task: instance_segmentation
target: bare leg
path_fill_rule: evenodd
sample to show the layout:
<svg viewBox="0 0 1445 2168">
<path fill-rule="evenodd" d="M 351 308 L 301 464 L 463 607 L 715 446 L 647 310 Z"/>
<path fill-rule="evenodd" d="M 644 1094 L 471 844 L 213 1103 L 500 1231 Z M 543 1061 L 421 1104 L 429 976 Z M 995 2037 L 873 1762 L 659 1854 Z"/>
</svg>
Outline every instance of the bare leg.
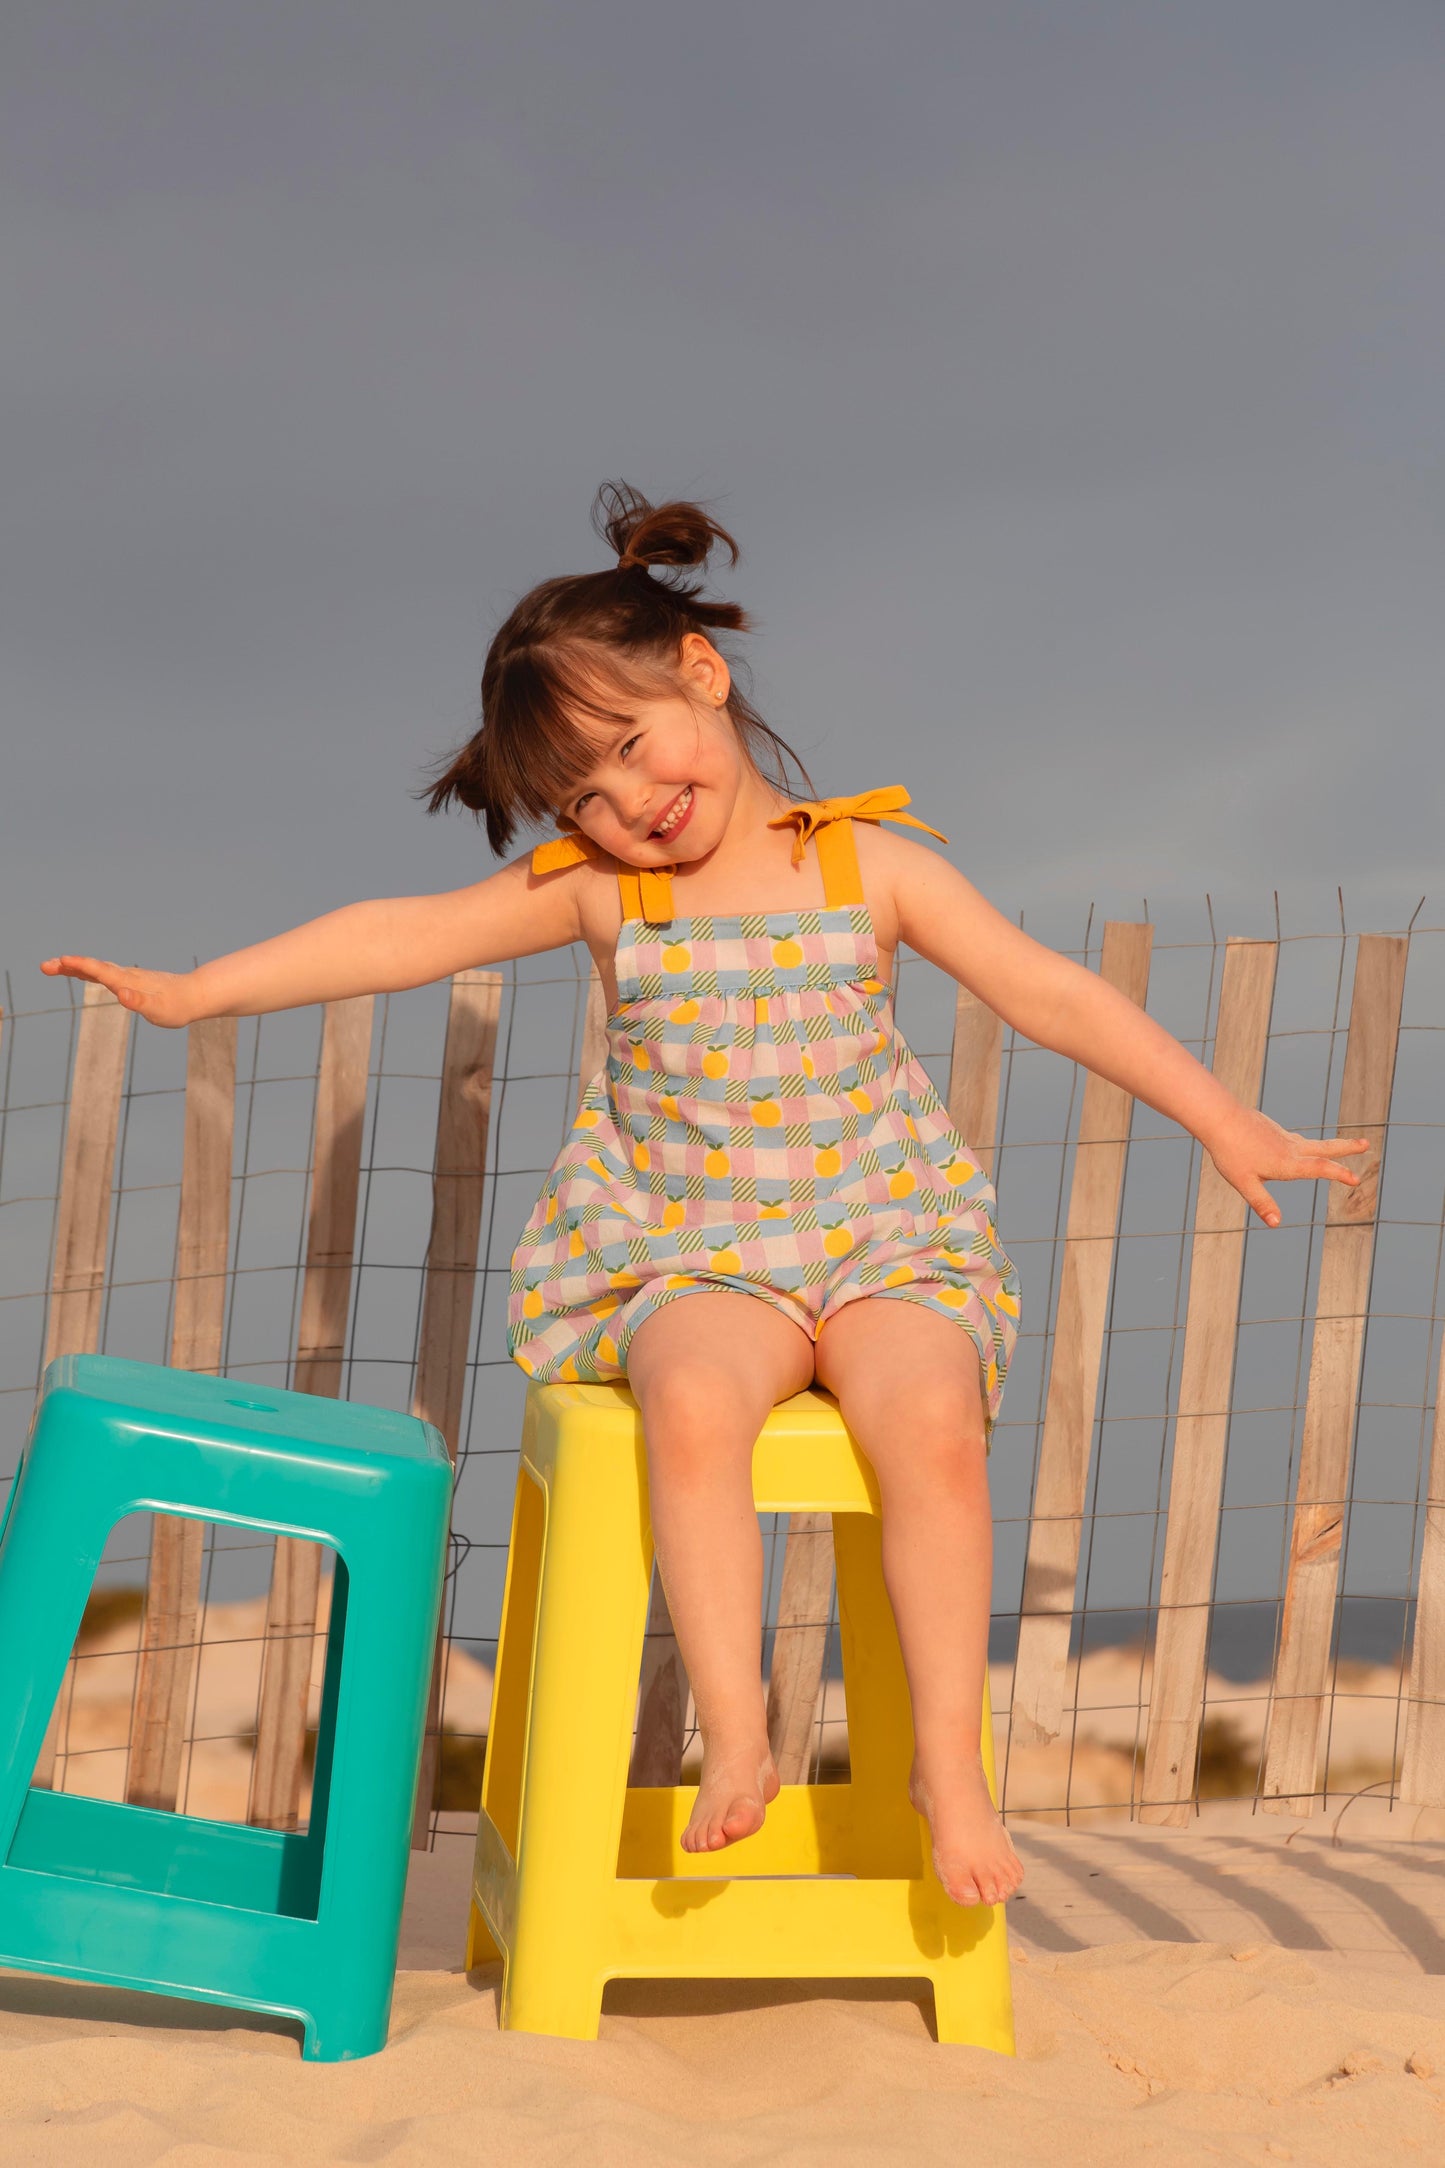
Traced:
<svg viewBox="0 0 1445 2168">
<path fill-rule="evenodd" d="M 961 1905 L 1001 1902 L 1018 1886 L 1024 1871 L 989 1797 L 980 1752 L 992 1562 L 992 1536 L 978 1356 L 972 1341 L 955 1323 L 917 1303 L 891 1299 L 856 1299 L 825 1324 L 816 1347 L 817 1377 L 836 1395 L 851 1430 L 876 1471 L 881 1492 L 883 1563 L 912 1699 L 915 1741 L 911 1796 L 930 1824 L 935 1868 L 947 1893 Z"/>
<path fill-rule="evenodd" d="M 752 1452 L 772 1405 L 812 1382 L 813 1348 L 806 1332 L 758 1298 L 721 1291 L 684 1297 L 652 1313 L 637 1330 L 628 1349 L 628 1378 L 643 1413 L 654 1537 L 664 1588 L 693 1693 L 703 1745 L 703 1766 L 696 1805 L 681 1842 L 688 1851 L 716 1850 L 759 1829 L 779 1783 L 769 1750 L 761 1678 L 762 1549 L 752 1490 Z"/>
</svg>

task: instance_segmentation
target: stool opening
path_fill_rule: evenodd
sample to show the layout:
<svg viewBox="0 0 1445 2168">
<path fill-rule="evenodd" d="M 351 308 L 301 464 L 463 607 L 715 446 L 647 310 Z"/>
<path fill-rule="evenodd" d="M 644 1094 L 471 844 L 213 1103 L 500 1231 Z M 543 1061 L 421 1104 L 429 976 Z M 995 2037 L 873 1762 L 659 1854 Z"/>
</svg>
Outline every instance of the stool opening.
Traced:
<svg viewBox="0 0 1445 2168">
<path fill-rule="evenodd" d="M 324 1821 L 329 1755 L 317 1747 L 326 1727 L 326 1679 L 338 1662 L 344 1623 L 345 1569 L 332 1550 L 260 1529 L 175 1513 L 130 1514 L 112 1528 L 81 1616 L 32 1783 L 38 1789 L 217 1824 L 247 1824 L 301 1836 Z"/>
</svg>

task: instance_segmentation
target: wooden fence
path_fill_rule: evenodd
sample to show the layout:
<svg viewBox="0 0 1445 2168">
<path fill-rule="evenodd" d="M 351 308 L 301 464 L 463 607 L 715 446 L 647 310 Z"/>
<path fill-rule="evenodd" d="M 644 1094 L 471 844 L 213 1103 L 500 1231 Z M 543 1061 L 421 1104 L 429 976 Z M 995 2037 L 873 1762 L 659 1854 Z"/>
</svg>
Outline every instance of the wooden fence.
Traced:
<svg viewBox="0 0 1445 2168">
<path fill-rule="evenodd" d="M 1308 1815 L 1324 1799 L 1343 1534 L 1347 1523 L 1380 1194 L 1411 941 L 1401 934 L 1355 938 L 1336 1127 L 1373 1140 L 1361 1187 L 1328 1186 L 1307 1327 L 1308 1371 L 1288 1512 L 1279 1619 L 1257 1770 L 1246 1787 L 1264 1810 Z M 1097 1504 L 1100 1380 L 1111 1316 L 1134 1108 L 1120 1088 L 1090 1075 L 1062 1159 L 1068 1195 L 1049 1268 L 1053 1278 L 1012 1673 L 1003 1672 L 1009 1804 L 1019 1807 L 1029 1751 L 1070 1738 L 1078 1725 L 1080 1563 Z M 1130 1806 L 1144 1821 L 1181 1825 L 1196 1811 L 1246 1245 L 1246 1207 L 1205 1160 L 1181 1236 L 1182 1346 L 1160 1459 L 1162 1555 L 1141 1677 Z M 469 970 L 450 982 L 431 1177 L 431 1206 L 410 1406 L 439 1427 L 455 1460 L 462 1438 L 487 1185 L 506 1173 L 488 1150 L 505 975 Z M 374 1004 L 359 998 L 326 1010 L 316 1079 L 307 1214 L 290 1382 L 302 1392 L 340 1394 L 353 1291 Z M 100 1346 L 131 1018 L 109 996 L 86 988 L 74 1040 L 44 1339 L 44 1358 Z M 216 1373 L 232 1254 L 237 1026 L 215 1020 L 189 1032 L 169 1362 Z M 125 1796 L 150 1807 L 176 1808 L 200 1638 L 202 1525 L 156 1516 L 139 1644 Z M 1384 1788 L 1402 1805 L 1445 1807 L 1445 1401 L 1437 1391 L 1417 1500 L 1417 1564 L 1393 1593 L 1414 1622 L 1399 1689 L 1400 1751 Z M 276 1545 L 266 1609 L 248 1816 L 256 1825 L 295 1827 L 305 1786 L 307 1700 L 323 1567 L 315 1546 L 284 1539 Z M 827 1516 L 795 1515 L 787 1529 L 773 1607 L 768 1719 L 784 1782 L 802 1780 L 814 1758 L 826 1699 L 833 1557 Z M 1271 1032 L 1279 942 L 1238 939 L 1224 943 L 1207 1047 L 1215 1072 L 1247 1103 L 1258 1104 Z M 998 1018 L 965 992 L 955 1005 L 947 1096 L 953 1117 L 988 1170 L 995 1169 L 1006 1036 Z M 639 1702 L 633 1781 L 676 1782 L 687 1738 L 687 1689 L 659 1585 L 654 1594 Z M 1149 1000 L 1153 927 L 1116 921 L 1105 928 L 1096 967 L 1133 1002 Z M 415 1841 L 428 1841 L 442 1727 L 440 1643 Z M 578 1088 L 603 1060 L 604 1017 L 594 974 L 582 1018 Z M 65 1732 L 73 1663 L 34 1779 L 48 1785 Z"/>
</svg>

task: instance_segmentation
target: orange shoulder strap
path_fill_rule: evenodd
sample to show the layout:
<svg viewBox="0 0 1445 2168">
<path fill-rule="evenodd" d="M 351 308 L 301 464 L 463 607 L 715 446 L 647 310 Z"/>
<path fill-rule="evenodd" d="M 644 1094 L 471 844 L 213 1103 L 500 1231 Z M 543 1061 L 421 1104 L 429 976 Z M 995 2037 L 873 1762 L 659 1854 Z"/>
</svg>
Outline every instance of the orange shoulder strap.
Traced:
<svg viewBox="0 0 1445 2168">
<path fill-rule="evenodd" d="M 641 920 L 651 924 L 668 924 L 674 917 L 670 868 L 639 868 L 615 861 L 624 920 Z M 538 875 L 587 862 L 602 860 L 607 855 L 588 838 L 575 831 L 558 836 L 536 847 L 531 854 L 531 870 Z"/>
</svg>

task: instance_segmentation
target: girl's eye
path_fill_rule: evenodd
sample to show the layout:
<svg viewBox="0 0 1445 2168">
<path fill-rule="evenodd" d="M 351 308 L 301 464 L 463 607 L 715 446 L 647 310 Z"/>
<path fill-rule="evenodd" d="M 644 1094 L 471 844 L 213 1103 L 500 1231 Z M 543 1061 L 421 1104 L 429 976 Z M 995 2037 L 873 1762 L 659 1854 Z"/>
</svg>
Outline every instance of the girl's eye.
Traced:
<svg viewBox="0 0 1445 2168">
<path fill-rule="evenodd" d="M 640 740 L 640 733 L 629 738 L 619 747 L 617 757 L 624 760 L 630 751 Z"/>
<path fill-rule="evenodd" d="M 573 818 L 577 818 L 595 793 L 587 792 L 575 801 L 572 810 Z"/>
</svg>

